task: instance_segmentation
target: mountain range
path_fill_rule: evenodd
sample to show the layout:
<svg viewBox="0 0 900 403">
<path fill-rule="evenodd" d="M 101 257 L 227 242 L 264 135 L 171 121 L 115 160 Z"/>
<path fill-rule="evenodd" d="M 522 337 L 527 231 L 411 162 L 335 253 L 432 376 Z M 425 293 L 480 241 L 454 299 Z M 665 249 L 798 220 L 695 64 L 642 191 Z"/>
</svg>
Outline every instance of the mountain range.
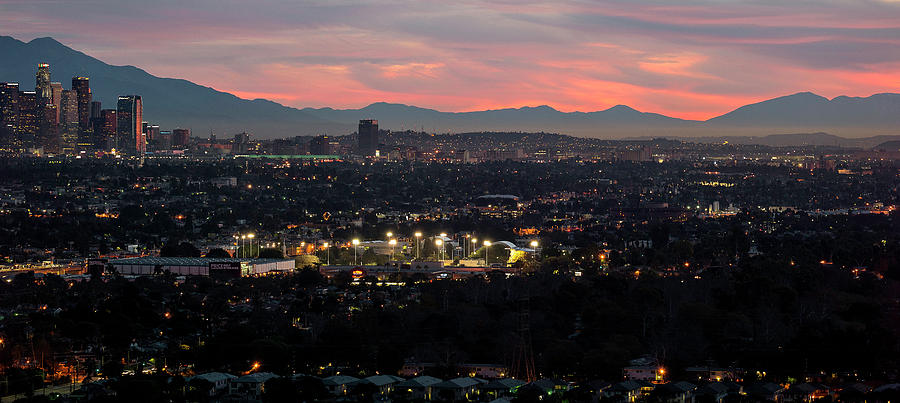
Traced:
<svg viewBox="0 0 900 403">
<path fill-rule="evenodd" d="M 824 132 L 845 137 L 857 137 L 900 134 L 900 94 L 888 93 L 862 97 L 842 96 L 830 99 L 808 92 L 784 96 L 745 106 L 706 121 L 687 120 L 641 111 L 622 105 L 595 112 L 560 112 L 548 106 L 527 107 L 471 112 L 446 112 L 406 105 L 377 102 L 360 109 L 293 108 L 263 99 L 248 100 L 185 80 L 156 77 L 134 66 L 113 66 L 66 46 L 51 38 L 38 38 L 26 43 L 5 35 L 0 38 L 0 81 L 19 82 L 23 89 L 32 89 L 37 63 L 50 63 L 54 81 L 61 81 L 67 89 L 73 76 L 89 76 L 94 97 L 102 101 L 105 108 L 113 108 L 118 95 L 137 94 L 142 96 L 146 120 L 166 128 L 184 127 L 193 129 L 195 136 L 211 132 L 223 135 L 246 131 L 258 138 L 271 138 L 328 133 L 345 134 L 353 132 L 359 119 L 379 119 L 380 127 L 396 130 L 425 130 L 434 132 L 505 131 L 555 132 L 587 137 L 613 138 L 632 137 L 763 136 L 774 133 L 811 133 Z"/>
</svg>

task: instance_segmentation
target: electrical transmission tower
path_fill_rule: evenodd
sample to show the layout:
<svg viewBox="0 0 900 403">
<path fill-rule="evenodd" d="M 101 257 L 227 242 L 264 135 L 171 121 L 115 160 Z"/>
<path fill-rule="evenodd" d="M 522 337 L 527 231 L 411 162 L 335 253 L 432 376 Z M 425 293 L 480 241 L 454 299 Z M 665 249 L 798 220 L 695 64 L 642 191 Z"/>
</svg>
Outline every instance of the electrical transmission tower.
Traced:
<svg viewBox="0 0 900 403">
<path fill-rule="evenodd" d="M 528 382 L 532 382 L 536 380 L 536 374 L 532 346 L 530 327 L 530 298 L 526 296 L 519 299 L 518 304 L 518 344 L 516 347 L 512 370 L 513 377 Z"/>
</svg>

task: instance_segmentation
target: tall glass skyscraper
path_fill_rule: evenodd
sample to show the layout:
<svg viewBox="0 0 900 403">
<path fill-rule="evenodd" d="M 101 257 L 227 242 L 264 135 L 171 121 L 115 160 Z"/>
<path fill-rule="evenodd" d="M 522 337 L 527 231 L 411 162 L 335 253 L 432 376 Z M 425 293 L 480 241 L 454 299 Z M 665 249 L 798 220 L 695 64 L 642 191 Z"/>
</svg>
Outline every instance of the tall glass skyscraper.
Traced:
<svg viewBox="0 0 900 403">
<path fill-rule="evenodd" d="M 141 97 L 137 95 L 119 96 L 117 106 L 117 134 L 119 141 L 119 148 L 127 153 L 141 155 L 146 151 L 146 144 L 144 135 L 142 132 L 142 104 Z"/>
</svg>

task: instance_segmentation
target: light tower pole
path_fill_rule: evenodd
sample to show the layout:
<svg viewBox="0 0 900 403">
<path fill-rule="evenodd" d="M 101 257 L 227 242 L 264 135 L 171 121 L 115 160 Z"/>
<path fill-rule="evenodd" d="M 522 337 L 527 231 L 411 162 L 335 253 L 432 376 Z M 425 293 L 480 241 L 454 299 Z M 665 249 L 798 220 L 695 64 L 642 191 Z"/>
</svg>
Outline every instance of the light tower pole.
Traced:
<svg viewBox="0 0 900 403">
<path fill-rule="evenodd" d="M 416 232 L 414 235 L 416 239 L 416 260 L 420 259 L 419 258 L 419 248 L 420 238 L 422 237 L 422 233 L 420 232 Z"/>
</svg>

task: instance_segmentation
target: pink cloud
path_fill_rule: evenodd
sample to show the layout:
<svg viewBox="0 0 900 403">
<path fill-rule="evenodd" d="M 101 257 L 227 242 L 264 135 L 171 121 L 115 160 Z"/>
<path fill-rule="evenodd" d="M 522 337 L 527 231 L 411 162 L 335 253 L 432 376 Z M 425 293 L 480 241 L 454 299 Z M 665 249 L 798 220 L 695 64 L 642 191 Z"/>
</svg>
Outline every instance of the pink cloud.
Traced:
<svg viewBox="0 0 900 403">
<path fill-rule="evenodd" d="M 376 101 L 398 102 L 449 111 L 465 111 L 546 104 L 564 111 L 594 111 L 625 103 L 640 110 L 693 119 L 706 119 L 742 105 L 793 92 L 810 90 L 829 97 L 900 91 L 900 55 L 895 50 L 900 41 L 900 4 L 800 1 L 796 3 L 714 2 L 691 0 L 678 5 L 653 0 L 585 2 L 569 1 L 471 1 L 451 3 L 437 1 L 373 0 L 352 5 L 333 2 L 198 0 L 183 4 L 163 3 L 150 7 L 136 0 L 92 0 L 90 8 L 80 1 L 0 1 L 0 24 L 21 39 L 48 35 L 110 63 L 137 65 L 156 75 L 183 78 L 246 98 L 266 98 L 291 106 L 361 107 Z"/>
</svg>

